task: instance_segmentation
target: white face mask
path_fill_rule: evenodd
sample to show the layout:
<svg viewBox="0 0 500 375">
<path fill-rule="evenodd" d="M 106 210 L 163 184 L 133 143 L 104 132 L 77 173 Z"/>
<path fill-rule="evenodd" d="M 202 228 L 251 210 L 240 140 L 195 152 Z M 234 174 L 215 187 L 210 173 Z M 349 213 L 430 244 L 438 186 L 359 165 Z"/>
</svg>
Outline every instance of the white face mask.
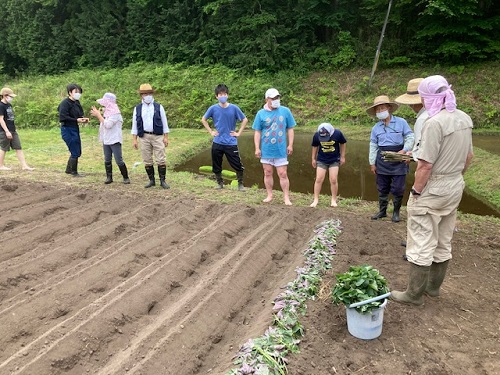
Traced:
<svg viewBox="0 0 500 375">
<path fill-rule="evenodd" d="M 7 103 L 11 103 L 13 99 L 13 97 L 9 96 L 7 96 L 6 101 L 7 99 Z"/>
<path fill-rule="evenodd" d="M 276 100 L 272 100 L 271 103 L 271 107 L 276 109 L 280 107 L 280 99 L 274 99 Z"/>
<path fill-rule="evenodd" d="M 380 120 L 384 120 L 388 118 L 389 117 L 389 113 L 386 109 L 385 111 L 379 112 L 376 113 L 376 117 Z"/>
<path fill-rule="evenodd" d="M 79 100 L 80 100 L 82 94 L 80 93 L 74 93 L 73 96 L 74 99 L 78 101 Z"/>
<path fill-rule="evenodd" d="M 153 100 L 153 96 L 151 95 L 147 95 L 143 97 L 143 101 L 147 104 L 150 104 Z"/>
</svg>

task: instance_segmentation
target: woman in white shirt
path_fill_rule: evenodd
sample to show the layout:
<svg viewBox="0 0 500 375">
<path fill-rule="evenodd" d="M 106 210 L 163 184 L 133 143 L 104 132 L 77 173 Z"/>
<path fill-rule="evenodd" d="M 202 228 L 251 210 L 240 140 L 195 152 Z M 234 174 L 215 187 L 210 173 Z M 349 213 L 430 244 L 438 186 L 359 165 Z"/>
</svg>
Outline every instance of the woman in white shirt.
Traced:
<svg viewBox="0 0 500 375">
<path fill-rule="evenodd" d="M 103 97 L 97 101 L 104 109 L 102 114 L 94 105 L 91 110 L 91 115 L 100 120 L 99 137 L 103 144 L 104 159 L 106 174 L 106 179 L 105 184 L 109 184 L 113 182 L 112 173 L 112 157 L 114 156 L 115 161 L 118 166 L 123 177 L 123 184 L 130 184 L 127 168 L 122 156 L 122 129 L 123 119 L 116 103 L 116 96 L 112 93 L 105 93 Z"/>
</svg>

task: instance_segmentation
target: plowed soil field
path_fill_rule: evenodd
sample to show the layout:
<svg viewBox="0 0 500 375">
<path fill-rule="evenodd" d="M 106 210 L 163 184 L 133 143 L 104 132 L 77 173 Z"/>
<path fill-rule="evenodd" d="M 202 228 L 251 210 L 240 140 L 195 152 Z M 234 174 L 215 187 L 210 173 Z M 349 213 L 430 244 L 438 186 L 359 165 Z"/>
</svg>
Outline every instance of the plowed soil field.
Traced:
<svg viewBox="0 0 500 375">
<path fill-rule="evenodd" d="M 371 264 L 387 277 L 392 288 L 405 287 L 407 264 L 402 258 L 405 222 L 394 224 L 387 220 L 372 222 L 369 217 L 338 208 L 285 207 L 277 202 L 270 205 L 253 206 L 221 204 L 158 190 L 147 195 L 127 190 L 85 189 L 54 184 L 26 182 L 0 178 L 0 374 L 52 375 L 57 374 L 127 374 L 160 375 L 223 374 L 233 367 L 232 360 L 241 345 L 251 338 L 261 336 L 272 321 L 272 302 L 286 284 L 295 278 L 295 268 L 304 264 L 303 251 L 314 234 L 314 227 L 326 219 L 339 218 L 343 224 L 332 272 L 325 275 L 323 292 L 319 299 L 310 302 L 303 323 L 305 331 L 299 354 L 289 356 L 289 374 L 500 374 L 499 226 L 487 220 L 458 223 L 454 244 L 454 257 L 440 298 L 426 301 L 424 307 L 409 307 L 390 302 L 386 308 L 383 333 L 377 340 L 365 341 L 354 338 L 347 333 L 344 308 L 331 304 L 328 294 L 336 272 L 345 272 L 349 265 Z"/>
</svg>

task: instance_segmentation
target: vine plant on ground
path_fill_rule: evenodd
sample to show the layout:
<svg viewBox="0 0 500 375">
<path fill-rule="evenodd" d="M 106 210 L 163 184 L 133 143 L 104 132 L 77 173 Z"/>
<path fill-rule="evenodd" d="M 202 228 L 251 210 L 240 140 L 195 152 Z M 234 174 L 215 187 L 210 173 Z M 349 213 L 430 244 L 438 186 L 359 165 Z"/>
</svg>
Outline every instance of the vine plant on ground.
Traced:
<svg viewBox="0 0 500 375">
<path fill-rule="evenodd" d="M 298 318 L 306 313 L 306 301 L 315 298 L 318 293 L 323 274 L 331 267 L 338 236 L 341 232 L 341 222 L 337 220 L 329 220 L 318 225 L 315 231 L 316 235 L 309 243 L 304 255 L 306 259 L 303 267 L 296 269 L 297 277 L 285 287 L 285 291 L 279 294 L 274 300 L 274 318 L 273 325 L 267 329 L 263 336 L 246 342 L 235 357 L 234 364 L 239 365 L 239 368 L 230 370 L 226 375 L 254 374 L 259 375 L 283 375 L 287 373 L 287 361 L 286 357 L 288 353 L 298 353 L 300 340 L 303 335 L 303 328 Z"/>
</svg>

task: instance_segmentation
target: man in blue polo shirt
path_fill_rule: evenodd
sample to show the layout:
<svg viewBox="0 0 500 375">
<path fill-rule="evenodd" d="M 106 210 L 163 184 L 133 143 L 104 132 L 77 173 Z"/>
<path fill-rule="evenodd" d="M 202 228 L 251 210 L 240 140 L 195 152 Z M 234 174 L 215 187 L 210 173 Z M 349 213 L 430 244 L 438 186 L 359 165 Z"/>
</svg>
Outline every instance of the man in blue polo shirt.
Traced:
<svg viewBox="0 0 500 375">
<path fill-rule="evenodd" d="M 215 89 L 215 97 L 219 103 L 210 106 L 200 121 L 213 137 L 212 152 L 212 169 L 217 181 L 217 189 L 223 189 L 222 166 L 223 156 L 225 155 L 227 160 L 233 169 L 236 171 L 238 183 L 238 190 L 243 191 L 245 190 L 243 183 L 243 174 L 244 168 L 241 160 L 237 143 L 237 137 L 239 137 L 247 124 L 248 120 L 239 107 L 228 102 L 229 88 L 224 84 L 219 84 Z M 213 121 L 215 129 L 213 131 L 207 120 L 211 118 Z M 236 131 L 236 121 L 241 121 L 240 129 Z"/>
<path fill-rule="evenodd" d="M 385 95 L 376 96 L 372 105 L 365 111 L 371 116 L 375 117 L 379 120 L 372 129 L 370 138 L 369 161 L 371 172 L 376 175 L 376 179 L 379 196 L 379 212 L 371 217 L 373 221 L 387 216 L 386 212 L 389 199 L 389 194 L 392 193 L 394 208 L 392 218 L 392 222 L 400 222 L 400 217 L 399 213 L 405 189 L 405 183 L 406 175 L 409 171 L 409 167 L 407 163 L 399 161 L 395 162 L 382 160 L 381 151 L 391 151 L 405 154 L 412 149 L 414 141 L 414 134 L 405 119 L 391 115 L 400 106 L 394 102 L 390 101 L 389 97 Z"/>
</svg>

